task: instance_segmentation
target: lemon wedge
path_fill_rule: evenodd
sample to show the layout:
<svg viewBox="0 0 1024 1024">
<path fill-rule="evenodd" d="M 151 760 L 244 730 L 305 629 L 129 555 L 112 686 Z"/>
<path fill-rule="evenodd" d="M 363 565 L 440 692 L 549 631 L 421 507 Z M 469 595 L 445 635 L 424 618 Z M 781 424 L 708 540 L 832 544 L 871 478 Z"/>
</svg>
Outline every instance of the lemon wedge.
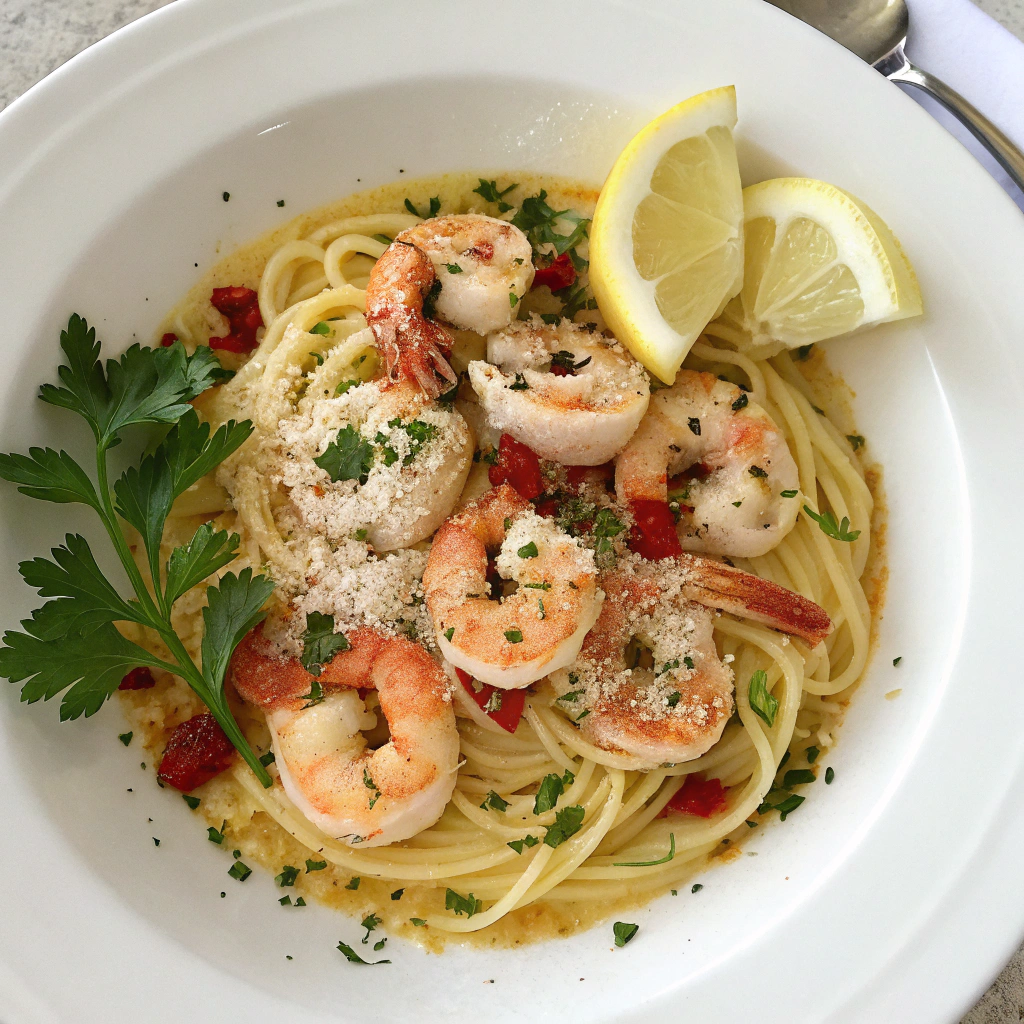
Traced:
<svg viewBox="0 0 1024 1024">
<path fill-rule="evenodd" d="M 737 122 L 735 89 L 731 86 L 702 93 L 675 106 L 642 129 L 619 156 L 602 188 L 590 231 L 590 281 L 602 315 L 612 331 L 649 370 L 666 383 L 671 383 L 688 350 L 710 320 L 716 317 L 741 287 L 743 270 L 742 193 L 732 129 Z"/>
<path fill-rule="evenodd" d="M 743 288 L 707 333 L 723 337 L 757 358 L 848 333 L 871 325 L 919 315 L 924 307 L 914 270 L 889 227 L 865 203 L 831 184 L 807 178 L 778 178 L 744 188 L 745 263 Z"/>
</svg>

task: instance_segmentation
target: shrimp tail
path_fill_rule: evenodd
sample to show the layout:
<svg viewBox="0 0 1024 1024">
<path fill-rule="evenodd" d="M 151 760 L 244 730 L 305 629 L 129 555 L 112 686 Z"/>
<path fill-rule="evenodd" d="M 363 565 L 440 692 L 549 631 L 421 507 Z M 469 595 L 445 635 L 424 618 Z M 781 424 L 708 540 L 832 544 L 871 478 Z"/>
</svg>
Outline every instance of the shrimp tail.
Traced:
<svg viewBox="0 0 1024 1024">
<path fill-rule="evenodd" d="M 814 647 L 832 632 L 833 624 L 823 608 L 806 598 L 777 584 L 717 561 L 688 553 L 679 556 L 680 565 L 688 572 L 688 581 L 683 588 L 684 595 L 695 602 L 764 624 L 785 633 L 800 637 Z"/>
<path fill-rule="evenodd" d="M 447 361 L 453 339 L 443 326 L 427 318 L 425 307 L 438 282 L 433 264 L 424 252 L 412 243 L 400 241 L 391 244 L 377 263 L 367 289 L 366 317 L 384 361 L 388 379 L 394 382 L 413 380 L 429 398 L 434 399 L 458 384 L 458 377 Z"/>
</svg>

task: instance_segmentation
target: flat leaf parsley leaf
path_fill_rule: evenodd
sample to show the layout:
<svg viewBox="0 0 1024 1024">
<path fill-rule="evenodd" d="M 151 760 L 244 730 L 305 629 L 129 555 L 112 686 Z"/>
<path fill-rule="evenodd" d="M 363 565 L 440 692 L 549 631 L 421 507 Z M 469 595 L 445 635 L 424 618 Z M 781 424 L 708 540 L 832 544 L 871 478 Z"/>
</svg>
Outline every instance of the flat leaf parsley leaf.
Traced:
<svg viewBox="0 0 1024 1024">
<path fill-rule="evenodd" d="M 826 536 L 839 541 L 848 542 L 853 542 L 860 536 L 861 530 L 849 531 L 850 521 L 845 515 L 839 523 L 835 516 L 830 510 L 820 514 L 813 511 L 809 506 L 804 505 L 802 510 L 812 519 L 818 523 L 819 527 Z"/>
<path fill-rule="evenodd" d="M 327 472 L 332 482 L 354 479 L 361 483 L 365 483 L 374 460 L 373 446 L 366 440 L 349 424 L 340 430 L 322 454 L 313 459 L 314 463 Z"/>
<path fill-rule="evenodd" d="M 350 644 L 344 633 L 334 632 L 334 616 L 313 611 L 307 614 L 306 627 L 302 637 L 303 647 L 300 659 L 304 668 L 313 675 L 319 677 L 325 665 L 329 664 L 337 653 L 349 650 Z"/>
<path fill-rule="evenodd" d="M 767 690 L 767 674 L 762 670 L 756 670 L 751 677 L 748 689 L 748 697 L 751 708 L 769 727 L 773 726 L 780 702 Z"/>
<path fill-rule="evenodd" d="M 72 534 L 47 557 L 26 561 L 19 567 L 25 581 L 48 600 L 21 624 L 23 631 L 7 631 L 0 653 L 0 675 L 23 684 L 22 699 L 30 702 L 63 694 L 60 716 L 63 721 L 95 713 L 117 688 L 120 677 L 137 667 L 157 668 L 185 678 L 265 787 L 272 782 L 235 722 L 224 693 L 224 675 L 235 645 L 258 621 L 275 584 L 248 568 L 239 575 L 228 573 L 206 590 L 201 669 L 192 659 L 171 625 L 171 607 L 185 592 L 222 570 L 237 555 L 238 537 L 204 524 L 163 563 L 160 549 L 165 522 L 175 499 L 244 443 L 252 431 L 251 423 L 227 423 L 212 433 L 188 403 L 228 376 L 207 346 L 189 356 L 181 342 L 151 350 L 134 344 L 118 359 L 101 363 L 95 330 L 75 314 L 60 338 L 66 362 L 58 368 L 59 386 L 43 384 L 39 397 L 48 403 L 75 412 L 87 422 L 95 440 L 95 481 L 65 452 L 34 448 L 26 455 L 0 455 L 0 476 L 14 483 L 28 496 L 59 503 L 83 503 L 96 511 L 135 594 L 127 600 L 104 575 L 84 538 Z M 171 428 L 153 450 L 110 487 L 107 452 L 121 442 L 126 428 L 145 425 Z M 165 660 L 123 637 L 113 624 L 131 620 L 157 633 L 172 660 Z M 136 562 L 121 524 L 123 518 L 143 537 L 149 580 Z"/>
<path fill-rule="evenodd" d="M 471 893 L 466 897 L 451 889 L 446 889 L 445 909 L 452 910 L 458 915 L 464 915 L 471 918 L 482 909 L 482 901 L 478 899 Z"/>
<path fill-rule="evenodd" d="M 498 190 L 496 180 L 488 181 L 480 177 L 478 188 L 471 190 L 488 202 L 497 204 L 499 211 L 503 213 L 513 209 L 512 205 L 505 201 L 504 197 L 519 186 L 515 183 L 502 190 Z"/>
</svg>

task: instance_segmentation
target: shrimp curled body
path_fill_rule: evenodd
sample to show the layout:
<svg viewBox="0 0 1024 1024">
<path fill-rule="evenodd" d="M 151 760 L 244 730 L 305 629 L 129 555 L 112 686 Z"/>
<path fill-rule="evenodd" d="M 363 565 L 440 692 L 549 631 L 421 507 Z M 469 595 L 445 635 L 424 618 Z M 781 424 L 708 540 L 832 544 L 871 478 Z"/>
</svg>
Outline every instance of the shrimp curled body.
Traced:
<svg viewBox="0 0 1024 1024">
<path fill-rule="evenodd" d="M 331 837 L 371 848 L 410 838 L 437 821 L 451 797 L 456 782 L 459 742 L 448 677 L 423 648 L 402 637 L 389 637 L 363 626 L 349 634 L 350 649 L 335 655 L 318 677 L 324 696 L 312 697 L 314 677 L 296 660 L 282 657 L 259 625 L 244 638 L 231 659 L 231 678 L 242 700 L 265 712 L 281 782 L 288 797 L 312 823 Z M 361 730 L 375 726 L 375 716 L 367 711 L 356 689 L 375 689 L 390 730 L 390 740 L 376 750 L 369 749 Z"/>
<path fill-rule="evenodd" d="M 760 556 L 775 547 L 795 525 L 800 502 L 791 500 L 799 488 L 798 470 L 781 431 L 767 413 L 736 386 L 705 372 L 680 371 L 673 386 L 656 393 L 640 426 L 616 462 L 616 492 L 623 501 L 668 501 L 670 477 L 697 468 L 699 475 L 685 483 L 679 502 L 678 540 L 684 550 L 744 557 Z M 782 498 L 782 491 L 794 493 Z"/>
<path fill-rule="evenodd" d="M 649 381 L 641 366 L 614 339 L 563 319 L 557 326 L 546 326 L 537 318 L 515 323 L 487 338 L 487 360 L 469 363 L 469 378 L 492 425 L 527 445 L 541 457 L 570 465 L 600 465 L 611 460 L 627 443 L 646 412 L 650 398 Z"/>
<path fill-rule="evenodd" d="M 521 297 L 528 291 L 534 275 L 531 245 L 520 230 L 507 222 L 475 214 L 435 217 L 399 233 L 372 269 L 366 292 L 366 318 L 384 358 L 390 379 L 411 378 L 432 398 L 454 387 L 459 380 L 447 361 L 453 337 L 442 324 L 429 317 L 424 305 L 430 296 L 437 318 L 452 326 L 484 334 L 510 324 Z"/>
<path fill-rule="evenodd" d="M 423 581 L 426 602 L 436 627 L 438 647 L 449 662 L 483 682 L 505 689 L 521 688 L 556 669 L 573 663 L 586 634 L 598 617 L 603 596 L 598 591 L 593 553 L 580 545 L 579 541 L 559 531 L 552 521 L 536 516 L 531 505 L 506 483 L 490 491 L 445 522 L 434 537 Z M 495 564 L 502 576 L 519 584 L 516 592 L 498 601 L 488 599 L 488 551 L 500 548 Z"/>
</svg>

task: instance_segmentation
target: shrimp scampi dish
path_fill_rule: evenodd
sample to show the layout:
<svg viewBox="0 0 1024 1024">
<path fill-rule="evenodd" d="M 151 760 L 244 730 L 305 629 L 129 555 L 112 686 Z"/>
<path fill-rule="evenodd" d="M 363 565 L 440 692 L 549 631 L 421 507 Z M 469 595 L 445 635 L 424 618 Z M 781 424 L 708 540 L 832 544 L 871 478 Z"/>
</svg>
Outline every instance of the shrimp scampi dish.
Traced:
<svg viewBox="0 0 1024 1024">
<path fill-rule="evenodd" d="M 266 866 L 290 899 L 319 900 L 435 950 L 450 936 L 503 945 L 574 932 L 682 885 L 761 828 L 782 843 L 786 827 L 763 827 L 828 792 L 817 782 L 868 656 L 884 575 L 874 537 L 878 486 L 839 383 L 812 345 L 758 359 L 713 320 L 688 346 L 673 380 L 595 300 L 597 190 L 552 176 L 452 174 L 386 186 L 302 215 L 217 263 L 160 325 L 152 381 L 180 381 L 160 439 L 114 488 L 130 576 L 143 596 L 106 624 L 131 666 L 118 689 L 134 734 L 152 753 L 163 786 L 180 791 L 237 864 Z M 161 517 L 155 534 L 128 491 L 159 477 L 163 451 L 168 465 Z M 24 483 L 16 456 L 4 456 L 3 476 Z M 742 216 L 738 174 L 724 214 Z M 86 334 L 81 320 L 69 326 L 65 346 Z M 703 299 L 709 315 L 735 293 Z M 738 289 L 743 273 L 729 271 L 720 287 Z"/>
</svg>

